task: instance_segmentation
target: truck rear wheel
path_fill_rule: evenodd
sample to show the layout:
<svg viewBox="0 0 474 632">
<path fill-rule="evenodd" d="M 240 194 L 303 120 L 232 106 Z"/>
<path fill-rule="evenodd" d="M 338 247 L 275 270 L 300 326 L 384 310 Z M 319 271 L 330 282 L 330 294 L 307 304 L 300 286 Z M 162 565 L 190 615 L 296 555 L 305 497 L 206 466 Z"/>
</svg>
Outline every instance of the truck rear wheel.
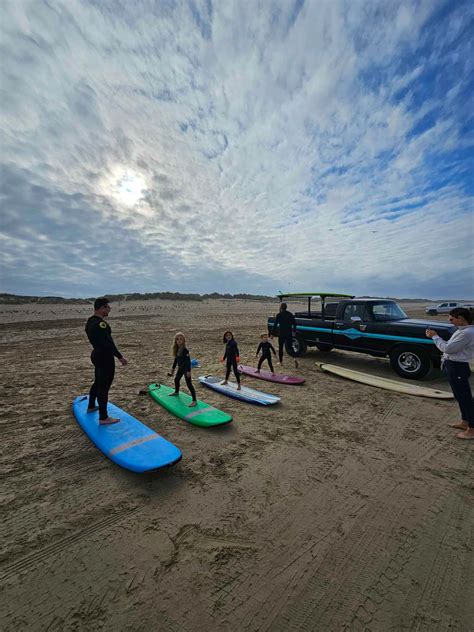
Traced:
<svg viewBox="0 0 474 632">
<path fill-rule="evenodd" d="M 332 345 L 328 343 L 316 343 L 316 346 L 319 351 L 324 352 L 329 352 L 333 349 L 333 345 Z"/>
<path fill-rule="evenodd" d="M 390 354 L 390 362 L 393 370 L 401 376 L 407 379 L 420 379 L 427 375 L 430 371 L 432 366 L 431 360 L 427 352 L 423 348 L 400 346 L 394 349 Z"/>
<path fill-rule="evenodd" d="M 292 338 L 292 344 L 290 349 L 288 344 L 285 345 L 288 354 L 294 357 L 299 357 L 305 354 L 307 350 L 307 345 L 305 341 L 301 336 L 297 334 L 297 335 Z"/>
</svg>

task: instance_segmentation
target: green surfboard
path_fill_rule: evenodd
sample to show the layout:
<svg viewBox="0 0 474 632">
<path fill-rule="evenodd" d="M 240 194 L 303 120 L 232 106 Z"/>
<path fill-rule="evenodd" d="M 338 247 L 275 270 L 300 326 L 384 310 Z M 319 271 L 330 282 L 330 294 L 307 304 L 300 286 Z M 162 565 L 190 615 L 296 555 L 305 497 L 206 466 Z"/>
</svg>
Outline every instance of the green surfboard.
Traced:
<svg viewBox="0 0 474 632">
<path fill-rule="evenodd" d="M 191 396 L 186 393 L 180 392 L 178 397 L 170 397 L 170 393 L 174 392 L 174 389 L 165 385 L 153 383 L 149 385 L 148 390 L 151 396 L 161 405 L 174 415 L 194 425 L 202 427 L 208 427 L 225 424 L 232 421 L 232 416 L 198 399 L 196 407 L 188 407 L 192 400 Z"/>
</svg>

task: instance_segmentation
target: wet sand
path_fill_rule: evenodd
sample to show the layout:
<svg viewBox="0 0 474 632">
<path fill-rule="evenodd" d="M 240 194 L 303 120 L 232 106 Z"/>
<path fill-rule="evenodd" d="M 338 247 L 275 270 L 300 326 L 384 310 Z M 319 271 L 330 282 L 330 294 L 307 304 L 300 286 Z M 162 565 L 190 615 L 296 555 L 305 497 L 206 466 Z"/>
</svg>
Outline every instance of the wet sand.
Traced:
<svg viewBox="0 0 474 632">
<path fill-rule="evenodd" d="M 130 361 L 128 367 L 118 368 L 110 399 L 181 448 L 183 461 L 167 470 L 140 476 L 120 469 L 99 452 L 78 426 L 71 412 L 71 400 L 89 389 L 92 373 L 83 323 L 92 310 L 87 305 L 0 305 L 3 392 L 0 425 L 2 440 L 2 507 L 0 575 L 4 605 L 0 628 L 7 631 L 29 630 L 203 631 L 406 631 L 471 631 L 474 612 L 466 588 L 473 585 L 473 545 L 472 443 L 458 441 L 446 424 L 459 418 L 456 402 L 413 397 L 385 391 L 321 373 L 314 363 L 322 360 L 396 379 L 387 360 L 336 351 L 328 355 L 312 350 L 301 359 L 298 372 L 286 361 L 285 372 L 306 377 L 306 385 L 294 388 L 245 378 L 245 384 L 283 397 L 278 407 L 260 408 L 228 399 L 197 385 L 199 374 L 222 374 L 222 331 L 234 329 L 244 363 L 253 363 L 259 333 L 265 330 L 266 317 L 277 309 L 275 303 L 240 301 L 171 302 L 158 300 L 115 304 L 109 318 L 117 345 Z M 199 357 L 203 368 L 192 371 L 199 398 L 234 415 L 234 422 L 222 428 L 202 429 L 178 420 L 137 391 L 153 381 L 169 382 L 172 336 L 177 330 L 185 331 L 192 357 Z M 449 391 L 448 383 L 438 370 L 420 383 Z M 423 305 L 405 304 L 409 316 L 424 317 Z"/>
</svg>

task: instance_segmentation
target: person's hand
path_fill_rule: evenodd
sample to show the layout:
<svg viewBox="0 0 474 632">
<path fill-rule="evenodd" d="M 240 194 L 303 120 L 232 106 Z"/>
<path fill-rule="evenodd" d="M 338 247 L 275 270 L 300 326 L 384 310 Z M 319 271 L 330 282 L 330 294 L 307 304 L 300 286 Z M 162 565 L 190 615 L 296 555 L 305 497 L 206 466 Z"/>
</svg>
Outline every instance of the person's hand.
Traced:
<svg viewBox="0 0 474 632">
<path fill-rule="evenodd" d="M 128 362 L 126 358 L 122 356 L 123 357 L 119 358 L 119 362 L 120 362 L 122 366 L 126 366 Z"/>
<path fill-rule="evenodd" d="M 224 361 L 224 358 L 223 357 L 218 361 L 221 363 L 225 362 Z"/>
<path fill-rule="evenodd" d="M 191 373 L 189 370 L 187 373 L 186 371 L 186 376 L 187 378 L 191 378 Z"/>
<path fill-rule="evenodd" d="M 240 356 L 236 356 L 236 359 L 237 363 L 240 363 Z"/>
<path fill-rule="evenodd" d="M 170 377 L 172 377 L 174 375 L 174 371 L 170 372 L 169 372 L 166 374 Z"/>
<path fill-rule="evenodd" d="M 438 335 L 436 331 L 430 328 L 427 328 L 425 332 L 426 336 L 430 338 L 432 338 L 436 335 Z"/>
</svg>

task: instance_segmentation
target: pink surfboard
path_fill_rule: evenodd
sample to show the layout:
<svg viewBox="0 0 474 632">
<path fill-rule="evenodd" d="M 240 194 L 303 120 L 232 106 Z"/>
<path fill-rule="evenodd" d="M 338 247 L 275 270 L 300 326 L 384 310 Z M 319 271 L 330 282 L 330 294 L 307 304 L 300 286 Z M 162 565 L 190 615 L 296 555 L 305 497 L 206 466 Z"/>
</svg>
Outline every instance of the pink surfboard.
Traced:
<svg viewBox="0 0 474 632">
<path fill-rule="evenodd" d="M 238 369 L 241 374 L 271 382 L 290 385 L 297 385 L 305 383 L 305 379 L 300 377 L 294 377 L 282 374 L 276 374 L 272 375 L 271 371 L 262 370 L 258 374 L 256 368 L 244 365 L 239 365 Z"/>
</svg>

